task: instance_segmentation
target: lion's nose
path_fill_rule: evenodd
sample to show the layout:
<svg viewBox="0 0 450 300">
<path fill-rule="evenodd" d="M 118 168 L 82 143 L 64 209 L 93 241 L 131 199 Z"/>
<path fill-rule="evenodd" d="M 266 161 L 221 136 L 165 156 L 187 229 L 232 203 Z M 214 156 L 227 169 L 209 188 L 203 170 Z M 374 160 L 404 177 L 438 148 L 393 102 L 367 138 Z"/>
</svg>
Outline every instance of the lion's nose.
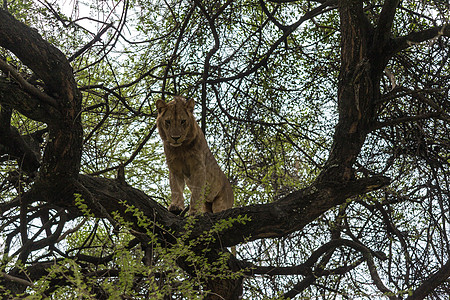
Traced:
<svg viewBox="0 0 450 300">
<path fill-rule="evenodd" d="M 171 136 L 174 141 L 177 142 L 178 142 L 178 138 L 179 140 L 181 136 Z"/>
</svg>

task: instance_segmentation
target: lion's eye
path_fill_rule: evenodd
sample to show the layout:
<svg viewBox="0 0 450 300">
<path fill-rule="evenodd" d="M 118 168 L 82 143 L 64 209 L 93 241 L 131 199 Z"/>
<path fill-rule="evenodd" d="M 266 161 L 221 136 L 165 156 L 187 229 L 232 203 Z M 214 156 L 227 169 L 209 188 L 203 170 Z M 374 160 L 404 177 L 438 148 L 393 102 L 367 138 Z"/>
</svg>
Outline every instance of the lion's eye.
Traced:
<svg viewBox="0 0 450 300">
<path fill-rule="evenodd" d="M 186 122 L 186 120 L 181 120 L 181 124 L 184 125 Z"/>
</svg>

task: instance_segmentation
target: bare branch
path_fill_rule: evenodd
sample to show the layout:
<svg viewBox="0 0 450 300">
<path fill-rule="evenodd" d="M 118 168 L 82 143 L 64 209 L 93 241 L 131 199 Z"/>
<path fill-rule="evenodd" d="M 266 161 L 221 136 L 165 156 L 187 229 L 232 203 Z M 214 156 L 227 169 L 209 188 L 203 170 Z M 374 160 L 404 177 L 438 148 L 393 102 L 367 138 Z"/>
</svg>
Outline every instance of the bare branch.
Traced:
<svg viewBox="0 0 450 300">
<path fill-rule="evenodd" d="M 108 29 L 112 27 L 113 24 L 111 23 L 105 26 L 92 40 L 80 49 L 73 54 L 68 58 L 68 61 L 72 61 L 77 57 L 79 56 L 93 45 L 98 41 L 100 41 L 101 36 L 105 33 L 106 33 Z"/>
<path fill-rule="evenodd" d="M 381 122 L 378 122 L 370 131 L 380 129 L 384 127 L 393 126 L 404 123 L 413 122 L 420 120 L 424 120 L 432 118 L 435 118 L 440 116 L 440 112 L 431 112 L 433 113 L 429 113 L 413 116 L 409 116 Z"/>
<path fill-rule="evenodd" d="M 238 79 L 243 78 L 255 72 L 262 67 L 266 65 L 270 57 L 278 47 L 278 46 L 284 42 L 289 35 L 293 32 L 304 22 L 316 16 L 335 8 L 335 4 L 337 3 L 337 0 L 330 0 L 306 13 L 296 22 L 288 26 L 281 37 L 274 42 L 270 48 L 266 53 L 257 63 L 252 66 L 250 66 L 245 70 L 240 71 L 237 75 L 223 78 L 210 79 L 206 82 L 211 83 L 217 83 L 230 81 Z"/>
</svg>

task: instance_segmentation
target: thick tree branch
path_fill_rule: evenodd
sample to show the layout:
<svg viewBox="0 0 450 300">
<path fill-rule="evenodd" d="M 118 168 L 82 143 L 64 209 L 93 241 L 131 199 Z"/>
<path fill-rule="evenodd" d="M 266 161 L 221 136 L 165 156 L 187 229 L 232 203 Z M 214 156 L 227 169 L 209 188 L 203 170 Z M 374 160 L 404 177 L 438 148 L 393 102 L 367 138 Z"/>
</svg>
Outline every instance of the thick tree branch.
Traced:
<svg viewBox="0 0 450 300">
<path fill-rule="evenodd" d="M 369 57 L 372 33 L 373 29 L 363 12 L 363 2 L 356 0 L 338 1 L 341 26 L 341 63 L 339 75 L 338 104 L 339 120 L 334 133 L 333 143 L 329 157 L 325 165 L 325 169 L 319 177 L 319 181 L 325 178 L 336 178 L 344 181 L 349 180 L 354 176 L 353 166 L 366 138 L 370 124 L 374 121 L 374 105 L 379 94 L 379 88 L 377 80 L 380 74 L 372 74 L 375 69 Z"/>
<path fill-rule="evenodd" d="M 404 123 L 413 122 L 420 120 L 424 120 L 432 118 L 440 117 L 440 113 L 436 112 L 430 112 L 432 113 L 427 113 L 420 115 L 412 116 L 408 116 L 400 118 L 385 121 L 376 123 L 371 130 L 375 130 L 386 127 L 393 126 Z"/>
<path fill-rule="evenodd" d="M 12 109 L 7 105 L 2 104 L 0 107 L 0 157 L 7 153 L 7 157 L 2 157 L 2 160 L 16 160 L 19 166 L 25 171 L 29 173 L 34 173 L 40 165 L 40 151 L 38 142 L 32 135 L 22 136 L 20 134 L 16 128 L 11 126 Z M 2 83 L 0 77 L 0 100 L 3 95 L 3 91 L 1 88 Z M 5 98 L 8 98 L 12 95 L 4 95 Z"/>
<path fill-rule="evenodd" d="M 333 182 L 326 182 L 314 185 L 293 193 L 274 203 L 255 205 L 227 210 L 216 214 L 205 214 L 197 217 L 189 239 L 195 239 L 212 230 L 214 225 L 223 220 L 236 219 L 245 215 L 249 220 L 244 223 L 235 223 L 233 227 L 225 229 L 216 235 L 216 240 L 207 246 L 219 248 L 233 246 L 245 241 L 281 237 L 301 229 L 329 209 L 344 202 L 348 198 L 381 188 L 389 183 L 389 179 L 382 177 L 372 177 L 353 181 L 346 184 L 341 184 Z M 88 176 L 81 176 L 80 181 L 93 197 L 92 201 L 96 201 L 109 213 L 117 211 L 123 215 L 128 215 L 129 220 L 134 221 L 134 217 L 125 212 L 127 207 L 132 206 L 140 210 L 154 222 L 160 234 L 173 242 L 175 237 L 184 235 L 187 220 L 172 214 L 165 208 L 140 191 L 128 186 L 124 186 L 113 180 Z M 98 217 L 106 217 L 99 211 L 93 211 Z M 174 235 L 168 233 L 169 228 Z"/>
<path fill-rule="evenodd" d="M 17 283 L 21 285 L 28 286 L 32 286 L 35 285 L 31 282 L 27 280 L 23 279 L 22 278 L 10 275 L 3 272 L 0 272 L 0 276 L 9 281 L 11 281 Z"/>
<path fill-rule="evenodd" d="M 39 168 L 40 164 L 40 159 L 39 146 L 37 141 L 34 141 L 32 137 L 28 136 L 21 136 L 15 127 L 11 127 L 7 129 L 0 129 L 0 145 L 3 146 L 0 150 L 0 155 L 4 154 L 8 154 L 11 160 L 16 160 L 19 166 L 25 171 L 29 173 L 33 173 Z"/>
<path fill-rule="evenodd" d="M 296 296 L 302 292 L 316 281 L 317 278 L 313 275 L 309 275 L 302 280 L 295 284 L 291 290 L 287 292 L 282 295 L 281 299 L 292 299 Z"/>
<path fill-rule="evenodd" d="M 433 27 L 426 30 L 411 33 L 405 36 L 397 38 L 393 40 L 393 46 L 391 50 L 392 51 L 391 55 L 395 54 L 416 44 L 417 44 L 443 36 L 450 37 L 450 24 L 443 24 L 445 25 Z"/>
<path fill-rule="evenodd" d="M 32 96 L 24 91 L 16 84 L 10 81 L 3 77 L 0 77 L 0 105 L 5 105 L 16 110 L 31 119 L 42 122 L 49 123 L 54 122 L 61 119 L 61 113 L 54 107 L 45 103 L 38 101 Z"/>
<path fill-rule="evenodd" d="M 305 276 L 313 274 L 313 268 L 321 256 L 330 251 L 333 251 L 339 247 L 353 245 L 355 242 L 343 239 L 336 239 L 326 243 L 314 251 L 306 261 L 300 265 L 287 267 L 261 266 L 257 266 L 245 262 L 241 262 L 246 269 L 247 267 L 250 271 L 246 273 L 250 275 L 256 274 L 275 275 L 303 275 Z M 334 271 L 339 272 L 343 272 L 348 271 L 354 268 L 362 262 L 360 260 L 355 263 L 348 266 L 344 266 L 334 270 L 316 270 L 314 273 L 315 276 L 321 276 L 328 275 Z"/>
<path fill-rule="evenodd" d="M 8 64 L 2 59 L 0 59 L 0 68 L 4 73 L 9 75 L 13 77 L 19 84 L 24 90 L 32 96 L 37 98 L 43 102 L 54 107 L 57 107 L 57 103 L 55 99 L 54 99 L 48 95 L 42 92 L 38 89 L 25 80 L 13 67 Z"/>
<path fill-rule="evenodd" d="M 450 278 L 450 258 L 440 269 L 421 284 L 407 299 L 412 300 L 424 299 L 427 296 L 437 287 Z"/>
<path fill-rule="evenodd" d="M 58 119 L 47 119 L 49 131 L 49 142 L 45 150 L 40 179 L 40 183 L 52 190 L 57 189 L 65 190 L 70 189 L 69 182 L 78 175 L 81 160 L 82 142 L 82 128 L 80 119 L 81 105 L 81 95 L 76 85 L 71 66 L 62 52 L 43 39 L 36 30 L 32 29 L 13 18 L 8 12 L 0 9 L 0 46 L 4 47 L 12 52 L 40 78 L 44 81 L 47 93 L 56 100 L 59 113 L 62 117 Z M 20 104 L 11 107 L 20 110 L 24 100 Z M 47 102 L 40 99 L 34 99 L 39 101 L 41 105 Z M 62 182 L 65 178 L 68 182 Z"/>
<path fill-rule="evenodd" d="M 61 91 L 72 93 L 64 97 L 71 100 L 76 96 L 74 91 L 75 83 L 72 69 L 63 53 L 59 50 L 51 45 L 42 38 L 37 31 L 32 29 L 13 18 L 7 11 L 0 9 L 0 46 L 4 47 L 12 52 L 40 78 L 43 80 L 49 89 L 50 95 L 55 94 L 61 97 Z"/>
<path fill-rule="evenodd" d="M 382 44 L 383 45 L 390 39 L 391 35 L 391 30 L 396 10 L 401 0 L 387 0 L 384 4 L 382 10 L 378 19 L 377 25 L 375 31 L 374 41 L 374 45 L 378 45 L 376 47 L 382 48 Z"/>
</svg>

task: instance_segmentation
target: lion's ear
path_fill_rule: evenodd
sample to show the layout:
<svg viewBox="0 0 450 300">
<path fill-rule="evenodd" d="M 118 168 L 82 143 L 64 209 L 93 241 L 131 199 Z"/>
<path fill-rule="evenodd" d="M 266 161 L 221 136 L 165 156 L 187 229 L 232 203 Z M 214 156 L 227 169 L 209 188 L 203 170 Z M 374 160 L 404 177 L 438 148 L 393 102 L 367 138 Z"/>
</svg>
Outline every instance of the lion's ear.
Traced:
<svg viewBox="0 0 450 300">
<path fill-rule="evenodd" d="M 192 113 L 194 109 L 195 103 L 194 99 L 191 98 L 187 100 L 186 104 L 186 108 Z"/>
<path fill-rule="evenodd" d="M 160 99 L 155 102 L 157 103 L 155 103 L 159 114 L 160 113 L 161 113 L 163 109 L 167 107 L 167 104 L 162 100 Z"/>
</svg>

